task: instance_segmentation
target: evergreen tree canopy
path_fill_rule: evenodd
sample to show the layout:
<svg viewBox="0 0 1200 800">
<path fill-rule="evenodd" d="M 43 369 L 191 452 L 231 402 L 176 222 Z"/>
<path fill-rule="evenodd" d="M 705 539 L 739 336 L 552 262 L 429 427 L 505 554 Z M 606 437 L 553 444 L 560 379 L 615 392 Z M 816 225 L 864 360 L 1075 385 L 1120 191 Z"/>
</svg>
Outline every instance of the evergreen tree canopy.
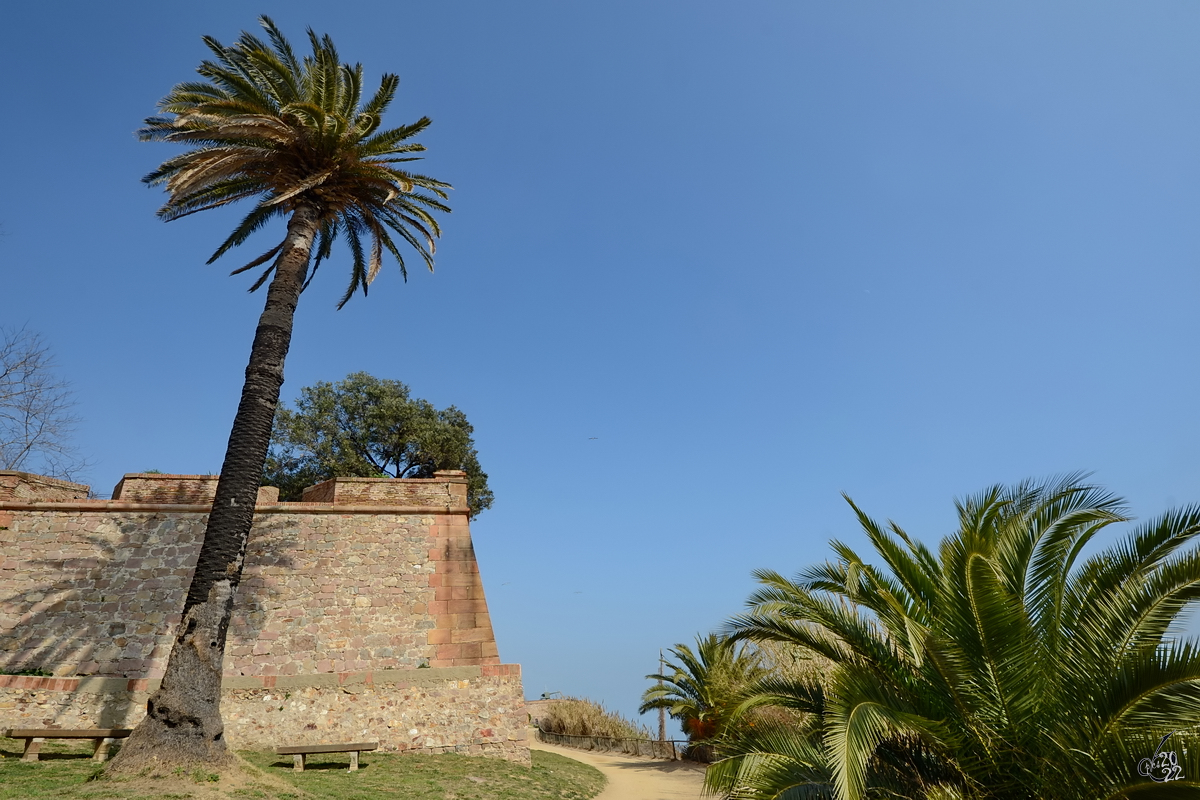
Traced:
<svg viewBox="0 0 1200 800">
<path fill-rule="evenodd" d="M 459 469 L 468 472 L 468 500 L 472 518 L 493 504 L 493 493 L 480 466 L 472 437 L 473 428 L 462 411 L 453 406 L 439 410 L 426 400 L 411 397 L 408 387 L 403 382 L 380 379 L 360 371 L 336 383 L 322 382 L 302 389 L 294 410 L 281 406 L 275 420 L 271 447 L 264 470 L 263 484 L 280 487 L 281 500 L 299 501 L 304 488 L 334 477 L 432 478 L 436 470 Z"/>
</svg>

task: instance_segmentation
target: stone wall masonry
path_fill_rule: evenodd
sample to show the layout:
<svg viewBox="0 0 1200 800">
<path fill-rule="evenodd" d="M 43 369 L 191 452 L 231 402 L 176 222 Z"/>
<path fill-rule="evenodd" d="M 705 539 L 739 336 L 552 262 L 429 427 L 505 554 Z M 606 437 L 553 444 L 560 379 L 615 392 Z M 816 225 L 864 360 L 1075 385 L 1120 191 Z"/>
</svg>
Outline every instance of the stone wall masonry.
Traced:
<svg viewBox="0 0 1200 800">
<path fill-rule="evenodd" d="M 303 503 L 332 503 L 352 505 L 411 505 L 465 509 L 467 505 L 467 478 L 465 472 L 458 470 L 435 471 L 435 477 L 430 479 L 335 478 L 305 489 L 302 496 Z"/>
<path fill-rule="evenodd" d="M 23 500 L 36 499 L 48 501 L 86 499 L 89 494 L 89 486 L 25 472 L 15 471 L 0 471 L 0 501 L 9 500 Z"/>
<path fill-rule="evenodd" d="M 481 752 L 528 761 L 522 710 L 519 726 L 505 716 L 523 706 L 519 666 L 501 665 L 469 529 L 465 474 L 450 471 L 428 480 L 337 479 L 325 485 L 326 502 L 279 503 L 276 495 L 260 495 L 224 657 L 226 722 L 246 742 L 306 735 L 360 738 L 366 728 L 398 750 Z M 216 477 L 131 473 L 119 484 L 111 501 L 64 498 L 59 487 L 21 474 L 0 502 L 0 672 L 42 669 L 59 676 L 52 679 L 0 677 L 0 720 L 57 726 L 125 724 L 113 714 L 141 714 L 143 685 L 162 676 L 201 543 Z M 346 674 L 374 674 L 361 691 L 347 687 Z M 302 681 L 277 707 L 278 690 L 286 681 Z M 445 677 L 464 669 L 477 671 L 465 679 Z M 40 680 L 77 682 L 73 685 L 20 683 Z"/>
<path fill-rule="evenodd" d="M 128 513 L 76 510 L 72 511 L 17 511 L 0 541 L 0 668 L 8 672 L 39 668 L 62 675 L 97 674 L 141 677 L 160 669 L 171 642 L 170 628 L 177 622 L 204 528 L 201 514 Z"/>
<path fill-rule="evenodd" d="M 231 748 L 266 749 L 285 744 L 316 744 L 351 741 L 379 741 L 381 751 L 429 753 L 453 752 L 500 757 L 528 765 L 527 721 L 519 665 L 501 665 L 381 671 L 289 677 L 226 678 L 222 698 L 222 714 Z M 134 727 L 144 715 L 146 700 L 160 681 L 105 678 L 47 678 L 0 676 L 0 727 Z"/>
<path fill-rule="evenodd" d="M 111 496 L 114 501 L 119 501 L 152 504 L 203 505 L 210 506 L 215 498 L 219 475 L 186 475 L 155 473 L 132 473 L 124 475 L 113 490 Z M 263 486 L 258 491 L 256 505 L 266 505 L 278 503 L 279 488 Z"/>
<path fill-rule="evenodd" d="M 112 499 L 128 502 L 163 504 L 205 504 L 210 505 L 215 497 L 218 475 L 188 475 L 153 473 L 132 473 L 124 475 L 111 492 Z"/>
<path fill-rule="evenodd" d="M 291 675 L 376 669 L 500 663 L 465 516 L 376 513 L 288 513 L 290 503 L 256 515 L 226 650 L 227 675 Z M 162 674 L 207 519 L 205 513 L 168 511 L 38 510 L 17 513 L 0 546 L 0 668 L 10 671 L 41 668 L 62 675 L 112 675 L 155 678 Z"/>
</svg>

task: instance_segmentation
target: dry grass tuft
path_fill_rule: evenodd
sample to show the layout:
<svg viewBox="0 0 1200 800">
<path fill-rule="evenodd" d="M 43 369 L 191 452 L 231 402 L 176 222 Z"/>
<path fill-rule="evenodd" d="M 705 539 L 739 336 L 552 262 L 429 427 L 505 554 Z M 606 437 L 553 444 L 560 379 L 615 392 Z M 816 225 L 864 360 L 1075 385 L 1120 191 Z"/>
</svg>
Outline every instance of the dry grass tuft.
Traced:
<svg viewBox="0 0 1200 800">
<path fill-rule="evenodd" d="M 645 727 L 603 707 L 600 703 L 580 698 L 565 698 L 548 706 L 540 721 L 541 727 L 546 731 L 563 735 L 651 739 L 651 732 Z"/>
</svg>

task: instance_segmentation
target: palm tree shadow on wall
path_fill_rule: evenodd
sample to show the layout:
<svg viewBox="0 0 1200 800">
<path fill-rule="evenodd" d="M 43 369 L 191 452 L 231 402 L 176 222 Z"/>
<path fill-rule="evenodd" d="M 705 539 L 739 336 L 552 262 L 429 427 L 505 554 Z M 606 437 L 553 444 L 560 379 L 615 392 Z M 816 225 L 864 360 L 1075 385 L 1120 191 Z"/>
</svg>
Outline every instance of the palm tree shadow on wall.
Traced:
<svg viewBox="0 0 1200 800">
<path fill-rule="evenodd" d="M 102 635 L 113 636 L 124 626 L 114 620 L 101 631 L 96 623 L 110 599 L 105 593 L 115 554 L 129 545 L 124 535 L 114 541 L 102 536 L 88 535 L 85 539 L 95 552 L 94 556 L 59 560 L 34 558 L 23 561 L 22 572 L 33 573 L 45 582 L 18 590 L 0 598 L 0 671 L 6 674 L 37 673 L 74 676 L 98 655 L 98 647 L 102 647 Z"/>
<path fill-rule="evenodd" d="M 251 645 L 259 639 L 271 611 L 280 606 L 285 594 L 275 587 L 269 572 L 294 572 L 297 564 L 290 554 L 297 545 L 296 523 L 289 516 L 265 515 L 256 519 L 247 547 L 246 564 L 235 600 L 230 626 L 224 666 L 225 674 L 232 674 L 235 660 L 230 653 L 231 647 Z"/>
<path fill-rule="evenodd" d="M 23 558 L 21 573 L 33 577 L 0 598 L 0 674 L 28 674 L 59 677 L 99 677 L 137 679 L 160 676 L 165 666 L 197 556 L 205 519 L 181 520 L 162 517 L 145 520 L 118 519 L 110 535 L 85 533 L 62 549 L 89 554 L 64 558 Z M 279 592 L 258 575 L 263 564 L 275 570 L 292 570 L 295 564 L 288 552 L 296 544 L 295 527 L 286 517 L 260 517 L 251 535 L 246 573 L 237 595 L 230 634 L 244 643 L 257 640 L 271 608 L 279 604 Z M 133 698 L 126 691 L 103 692 L 92 723 L 101 727 L 126 726 Z M 69 709 L 66 698 L 56 706 L 46 706 L 46 717 L 30 721 L 56 727 Z M 168 527 L 155 538 L 148 529 L 154 525 Z M 154 562 L 166 557 L 167 565 L 154 567 Z M 24 550 L 17 534 L 18 553 Z M 17 703 L 31 702 L 22 696 Z"/>
</svg>

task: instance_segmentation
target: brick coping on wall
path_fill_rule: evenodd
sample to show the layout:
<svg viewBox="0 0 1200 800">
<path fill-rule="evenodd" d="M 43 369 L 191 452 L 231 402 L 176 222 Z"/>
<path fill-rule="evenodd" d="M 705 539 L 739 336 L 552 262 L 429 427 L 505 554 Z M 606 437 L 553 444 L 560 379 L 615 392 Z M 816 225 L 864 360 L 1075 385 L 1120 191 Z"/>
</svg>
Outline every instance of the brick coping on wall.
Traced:
<svg viewBox="0 0 1200 800">
<path fill-rule="evenodd" d="M 482 677 L 519 677 L 521 673 L 520 664 L 487 665 L 421 668 L 400 670 L 380 670 L 346 673 L 328 673 L 288 676 L 224 676 L 221 689 L 230 691 L 277 688 L 286 689 L 320 688 L 393 684 L 419 685 L 476 679 Z M 60 691 L 93 694 L 109 694 L 119 692 L 154 692 L 161 686 L 161 679 L 129 679 L 121 677 L 56 677 L 0 675 L 0 689 L 17 689 L 37 691 Z"/>
<path fill-rule="evenodd" d="M 104 511 L 206 513 L 211 512 L 211 504 L 183 504 L 149 503 L 103 500 L 48 502 L 17 502 L 0 500 L 0 510 L 15 511 Z M 255 507 L 255 514 L 316 514 L 325 513 L 348 514 L 385 514 L 408 515 L 433 514 L 468 514 L 469 508 L 456 506 L 407 506 L 367 505 L 346 505 L 330 503 L 307 503 L 296 502 L 271 505 L 259 505 Z"/>
</svg>

